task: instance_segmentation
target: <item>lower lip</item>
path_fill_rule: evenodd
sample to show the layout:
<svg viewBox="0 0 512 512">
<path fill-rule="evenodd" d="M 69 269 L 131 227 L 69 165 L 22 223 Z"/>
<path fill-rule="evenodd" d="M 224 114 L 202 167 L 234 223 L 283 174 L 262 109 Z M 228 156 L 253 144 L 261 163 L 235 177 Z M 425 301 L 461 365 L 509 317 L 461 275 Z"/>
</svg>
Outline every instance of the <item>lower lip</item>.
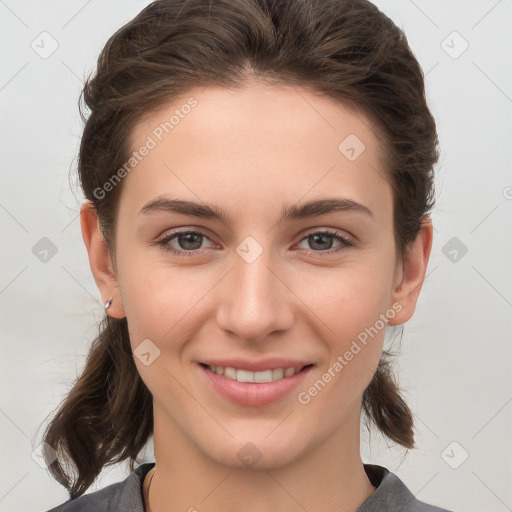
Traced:
<svg viewBox="0 0 512 512">
<path fill-rule="evenodd" d="M 280 399 L 292 392 L 304 379 L 313 366 L 309 366 L 292 376 L 266 383 L 243 383 L 212 372 L 205 366 L 198 364 L 199 368 L 209 381 L 215 390 L 232 401 L 240 405 L 256 407 L 267 405 Z"/>
</svg>

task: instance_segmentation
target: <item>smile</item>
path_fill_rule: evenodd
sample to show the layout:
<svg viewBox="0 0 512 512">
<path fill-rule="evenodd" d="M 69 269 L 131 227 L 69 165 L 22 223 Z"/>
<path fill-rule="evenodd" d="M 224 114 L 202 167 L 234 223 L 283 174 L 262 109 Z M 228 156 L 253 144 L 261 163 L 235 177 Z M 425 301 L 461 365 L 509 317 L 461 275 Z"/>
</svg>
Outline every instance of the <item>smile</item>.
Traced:
<svg viewBox="0 0 512 512">
<path fill-rule="evenodd" d="M 255 371 L 226 366 L 217 366 L 201 363 L 196 366 L 203 376 L 199 381 L 205 383 L 208 387 L 230 401 L 240 405 L 252 407 L 261 407 L 285 398 L 291 394 L 304 380 L 315 365 L 311 364 L 294 367 L 284 367 Z"/>
<path fill-rule="evenodd" d="M 212 372 L 221 375 L 229 379 L 247 383 L 266 383 L 276 381 L 285 378 L 291 377 L 303 369 L 302 367 L 298 368 L 293 367 L 269 369 L 255 372 L 231 367 L 225 367 L 208 365 L 208 369 Z"/>
</svg>

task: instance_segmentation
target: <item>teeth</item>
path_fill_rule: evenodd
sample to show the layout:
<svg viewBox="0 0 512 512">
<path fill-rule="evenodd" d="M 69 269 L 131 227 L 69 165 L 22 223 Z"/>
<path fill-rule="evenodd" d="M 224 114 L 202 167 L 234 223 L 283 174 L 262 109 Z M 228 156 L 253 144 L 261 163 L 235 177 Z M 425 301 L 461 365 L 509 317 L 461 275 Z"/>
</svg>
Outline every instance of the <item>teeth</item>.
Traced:
<svg viewBox="0 0 512 512">
<path fill-rule="evenodd" d="M 289 377 L 294 375 L 295 371 L 296 370 L 292 367 L 293 368 L 287 368 L 284 372 L 284 377 Z"/>
<path fill-rule="evenodd" d="M 241 382 L 248 383 L 246 382 L 263 383 L 271 382 L 292 376 L 300 370 L 293 367 L 291 367 L 284 369 L 283 368 L 271 369 L 255 372 L 229 367 L 212 366 L 208 366 L 211 372 L 223 375 L 227 378 Z"/>
</svg>

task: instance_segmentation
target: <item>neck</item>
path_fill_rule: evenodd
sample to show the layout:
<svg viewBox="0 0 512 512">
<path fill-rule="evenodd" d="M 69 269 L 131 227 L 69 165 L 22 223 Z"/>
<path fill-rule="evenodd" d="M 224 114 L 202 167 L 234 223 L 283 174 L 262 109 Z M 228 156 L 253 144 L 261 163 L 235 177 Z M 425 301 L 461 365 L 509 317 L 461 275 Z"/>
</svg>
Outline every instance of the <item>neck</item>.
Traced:
<svg viewBox="0 0 512 512">
<path fill-rule="evenodd" d="M 368 479 L 360 457 L 359 430 L 359 411 L 345 422 L 342 428 L 337 430 L 319 446 L 311 448 L 297 460 L 284 465 L 274 464 L 267 468 L 262 465 L 264 458 L 254 467 L 235 467 L 206 456 L 176 424 L 172 422 L 155 405 L 154 412 L 154 446 L 157 471 L 151 476 L 151 512 L 174 512 L 206 508 L 213 512 L 228 512 L 242 510 L 249 512 L 265 512 L 271 509 L 276 512 L 319 510 L 326 512 L 355 512 L 375 489 Z"/>
</svg>

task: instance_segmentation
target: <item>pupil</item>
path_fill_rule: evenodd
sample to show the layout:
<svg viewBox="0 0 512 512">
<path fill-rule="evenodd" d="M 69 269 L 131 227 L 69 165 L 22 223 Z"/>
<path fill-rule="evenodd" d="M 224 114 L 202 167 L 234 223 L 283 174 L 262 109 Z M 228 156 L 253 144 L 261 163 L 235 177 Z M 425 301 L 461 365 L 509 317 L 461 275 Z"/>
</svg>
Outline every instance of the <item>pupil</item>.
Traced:
<svg viewBox="0 0 512 512">
<path fill-rule="evenodd" d="M 190 243 L 193 245 L 194 243 L 194 238 L 199 239 L 200 235 L 190 233 L 188 234 L 183 235 L 179 238 L 181 238 L 185 240 L 185 247 L 183 247 L 183 248 L 191 250 L 197 249 L 199 247 L 190 247 L 186 245 Z M 197 239 L 195 243 L 197 244 Z M 200 247 L 200 242 L 199 245 Z"/>
<path fill-rule="evenodd" d="M 325 244 L 319 243 L 318 242 L 319 239 L 326 238 L 326 235 L 322 234 L 315 234 L 317 235 L 313 235 L 313 245 L 318 244 L 320 249 L 326 249 Z M 327 236 L 333 238 L 329 235 L 327 235 Z M 330 248 L 330 245 L 329 247 L 326 248 Z"/>
</svg>

